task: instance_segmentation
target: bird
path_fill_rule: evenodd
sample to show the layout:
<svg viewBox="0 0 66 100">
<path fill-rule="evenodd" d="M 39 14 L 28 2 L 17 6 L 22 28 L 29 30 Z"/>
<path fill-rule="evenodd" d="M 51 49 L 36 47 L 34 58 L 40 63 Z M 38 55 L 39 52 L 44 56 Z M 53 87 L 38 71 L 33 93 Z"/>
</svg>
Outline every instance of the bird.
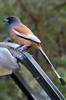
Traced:
<svg viewBox="0 0 66 100">
<path fill-rule="evenodd" d="M 46 60 L 47 62 L 55 73 L 63 85 L 64 83 L 65 85 L 65 82 L 57 72 L 55 68 L 51 62 L 46 54 L 42 48 L 42 44 L 40 40 L 28 27 L 22 23 L 20 19 L 16 16 L 10 16 L 6 18 L 2 21 L 4 22 L 8 22 L 9 23 L 8 30 L 9 34 L 10 32 L 11 37 L 19 43 L 20 43 L 21 46 L 23 44 L 27 46 L 32 46 L 39 50 L 43 56 Z"/>
<path fill-rule="evenodd" d="M 15 71 L 18 71 L 19 70 L 19 66 L 17 62 L 17 59 L 13 56 L 12 55 L 9 51 L 8 49 L 0 47 L 0 76 L 10 75 L 11 74 Z"/>
</svg>

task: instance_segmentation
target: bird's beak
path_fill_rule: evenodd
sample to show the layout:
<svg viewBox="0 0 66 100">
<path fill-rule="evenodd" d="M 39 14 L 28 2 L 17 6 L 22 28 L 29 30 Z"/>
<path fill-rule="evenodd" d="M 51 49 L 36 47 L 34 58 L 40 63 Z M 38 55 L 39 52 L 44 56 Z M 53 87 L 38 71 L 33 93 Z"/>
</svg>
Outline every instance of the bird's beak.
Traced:
<svg viewBox="0 0 66 100">
<path fill-rule="evenodd" d="M 9 20 L 8 19 L 4 19 L 3 22 L 8 22 Z"/>
</svg>

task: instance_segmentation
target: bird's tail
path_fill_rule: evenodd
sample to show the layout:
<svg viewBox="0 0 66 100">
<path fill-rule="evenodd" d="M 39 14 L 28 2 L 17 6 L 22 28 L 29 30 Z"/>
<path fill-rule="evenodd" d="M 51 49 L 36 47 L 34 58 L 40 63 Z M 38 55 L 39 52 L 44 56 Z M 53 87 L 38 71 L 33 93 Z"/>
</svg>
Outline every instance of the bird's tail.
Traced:
<svg viewBox="0 0 66 100">
<path fill-rule="evenodd" d="M 44 49 L 40 48 L 40 51 L 43 56 L 51 67 L 52 69 L 55 73 L 59 79 L 63 86 L 64 84 L 65 86 L 65 82 L 57 72 L 53 65 L 46 54 L 43 50 Z"/>
</svg>

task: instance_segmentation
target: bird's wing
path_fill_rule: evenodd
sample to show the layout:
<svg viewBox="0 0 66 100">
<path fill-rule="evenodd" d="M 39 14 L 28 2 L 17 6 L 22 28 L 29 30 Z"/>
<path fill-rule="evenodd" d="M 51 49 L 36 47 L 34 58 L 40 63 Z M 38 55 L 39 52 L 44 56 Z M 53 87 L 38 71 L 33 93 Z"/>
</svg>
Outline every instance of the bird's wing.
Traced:
<svg viewBox="0 0 66 100">
<path fill-rule="evenodd" d="M 28 27 L 23 24 L 21 24 L 19 25 L 14 27 L 14 31 L 15 30 L 20 33 L 23 34 L 27 35 L 28 34 L 32 34 L 33 33 Z"/>
<path fill-rule="evenodd" d="M 29 35 L 22 34 L 14 30 L 14 31 L 16 34 L 16 35 L 25 39 L 29 40 L 40 43 L 42 42 L 33 34 L 27 34 Z"/>
<path fill-rule="evenodd" d="M 41 42 L 32 32 L 29 28 L 24 25 L 19 25 L 21 26 L 16 26 L 13 30 L 17 36 L 21 37 L 25 39 L 33 41 L 38 43 L 42 43 Z"/>
</svg>

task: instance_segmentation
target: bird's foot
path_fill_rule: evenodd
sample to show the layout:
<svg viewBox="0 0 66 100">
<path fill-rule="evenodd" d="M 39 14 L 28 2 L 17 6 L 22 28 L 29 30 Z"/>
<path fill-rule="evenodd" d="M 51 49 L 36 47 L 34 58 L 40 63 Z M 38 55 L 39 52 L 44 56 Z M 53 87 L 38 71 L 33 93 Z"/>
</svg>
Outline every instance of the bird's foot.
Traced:
<svg viewBox="0 0 66 100">
<path fill-rule="evenodd" d="M 21 52 L 25 52 L 24 51 L 29 49 L 31 46 L 23 45 L 21 45 L 16 48 L 14 49 L 19 51 Z"/>
</svg>

